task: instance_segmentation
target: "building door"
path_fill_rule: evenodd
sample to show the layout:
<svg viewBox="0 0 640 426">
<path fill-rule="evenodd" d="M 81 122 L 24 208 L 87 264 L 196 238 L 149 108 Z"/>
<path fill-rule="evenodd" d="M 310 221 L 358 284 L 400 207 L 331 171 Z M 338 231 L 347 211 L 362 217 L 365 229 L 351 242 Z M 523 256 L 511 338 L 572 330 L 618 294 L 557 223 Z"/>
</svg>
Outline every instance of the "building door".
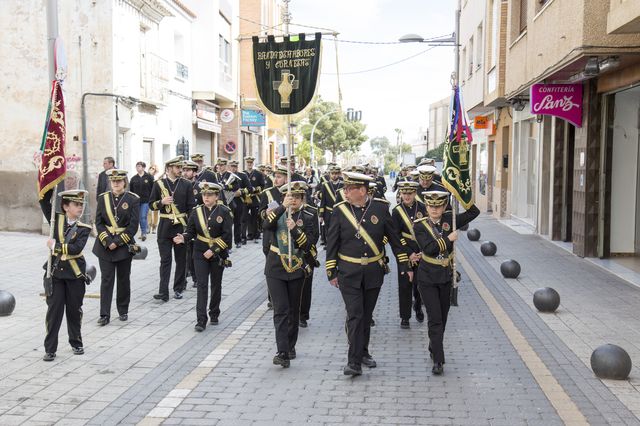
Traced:
<svg viewBox="0 0 640 426">
<path fill-rule="evenodd" d="M 565 122 L 564 130 L 563 151 L 563 156 L 562 161 L 563 165 L 562 182 L 562 200 L 560 237 L 562 241 L 567 242 L 572 241 L 573 187 L 574 161 L 575 126 Z"/>
<path fill-rule="evenodd" d="M 489 140 L 488 143 L 488 167 L 487 200 L 487 211 L 492 213 L 493 209 L 493 194 L 496 182 L 495 167 L 495 140 Z"/>
<path fill-rule="evenodd" d="M 640 219 L 638 213 L 639 200 L 638 193 L 640 186 L 638 161 L 640 161 L 639 139 L 640 113 L 640 86 L 631 89 L 616 93 L 613 103 L 613 126 L 608 126 L 606 142 L 610 149 L 605 150 L 611 153 L 607 173 L 610 184 L 605 186 L 610 189 L 610 213 L 606 221 L 609 229 L 609 254 L 605 251 L 604 255 L 635 255 L 640 253 Z"/>
</svg>

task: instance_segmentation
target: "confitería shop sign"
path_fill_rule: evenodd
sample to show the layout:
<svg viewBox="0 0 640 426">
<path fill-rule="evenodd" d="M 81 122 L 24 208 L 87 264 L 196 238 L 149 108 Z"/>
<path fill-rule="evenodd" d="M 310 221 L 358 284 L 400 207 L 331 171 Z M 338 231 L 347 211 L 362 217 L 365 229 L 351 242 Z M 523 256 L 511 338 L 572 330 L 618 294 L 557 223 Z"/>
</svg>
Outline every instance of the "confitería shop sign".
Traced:
<svg viewBox="0 0 640 426">
<path fill-rule="evenodd" d="M 531 86 L 531 114 L 542 115 L 548 115 L 561 118 L 573 124 L 577 127 L 582 127 L 583 99 L 583 84 L 535 84 Z"/>
</svg>

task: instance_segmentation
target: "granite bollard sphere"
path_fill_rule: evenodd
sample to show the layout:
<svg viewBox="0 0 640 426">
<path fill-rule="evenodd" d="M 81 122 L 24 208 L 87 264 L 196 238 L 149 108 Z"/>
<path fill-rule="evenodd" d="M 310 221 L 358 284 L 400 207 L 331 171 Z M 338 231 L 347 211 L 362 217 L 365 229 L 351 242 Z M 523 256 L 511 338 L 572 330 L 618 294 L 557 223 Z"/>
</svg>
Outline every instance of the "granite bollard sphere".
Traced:
<svg viewBox="0 0 640 426">
<path fill-rule="evenodd" d="M 138 253 L 134 255 L 133 259 L 142 260 L 146 259 L 146 258 L 148 254 L 148 249 L 144 246 L 140 246 L 141 251 Z"/>
<path fill-rule="evenodd" d="M 560 303 L 560 296 L 558 292 L 552 288 L 548 287 L 538 289 L 534 292 L 533 299 L 534 306 L 541 312 L 553 312 L 559 307 Z"/>
<path fill-rule="evenodd" d="M 521 267 L 519 263 L 513 259 L 509 259 L 501 263 L 500 270 L 504 278 L 510 278 L 514 279 L 518 277 L 521 271 Z"/>
<path fill-rule="evenodd" d="M 467 231 L 469 229 L 469 225 L 468 223 L 464 225 L 459 228 L 459 229 L 463 231 Z"/>
<path fill-rule="evenodd" d="M 0 316 L 6 316 L 11 315 L 15 308 L 16 302 L 15 297 L 10 293 L 4 290 L 0 290 Z"/>
<path fill-rule="evenodd" d="M 93 265 L 87 265 L 86 268 L 85 273 L 90 279 L 92 282 L 95 278 L 97 273 L 96 267 Z"/>
<path fill-rule="evenodd" d="M 590 360 L 591 367 L 596 376 L 602 379 L 606 379 L 623 380 L 627 379 L 632 367 L 632 362 L 628 353 L 622 348 L 616 345 L 610 344 L 605 344 L 593 351 Z"/>
<path fill-rule="evenodd" d="M 479 230 L 474 228 L 470 229 L 469 229 L 467 233 L 467 236 L 470 241 L 478 241 L 480 238 L 481 234 Z"/>
<path fill-rule="evenodd" d="M 481 253 L 485 256 L 493 256 L 497 253 L 497 248 L 496 244 L 490 241 L 486 241 L 481 244 L 480 250 L 481 248 Z"/>
</svg>

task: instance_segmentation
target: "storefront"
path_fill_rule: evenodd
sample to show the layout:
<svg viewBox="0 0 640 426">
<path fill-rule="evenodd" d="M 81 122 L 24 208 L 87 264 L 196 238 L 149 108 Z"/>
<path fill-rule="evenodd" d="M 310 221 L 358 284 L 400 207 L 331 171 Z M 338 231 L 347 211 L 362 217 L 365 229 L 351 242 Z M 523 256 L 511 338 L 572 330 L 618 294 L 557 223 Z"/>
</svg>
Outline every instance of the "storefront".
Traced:
<svg viewBox="0 0 640 426">
<path fill-rule="evenodd" d="M 540 147 L 539 134 L 540 124 L 536 122 L 536 117 L 530 113 L 528 105 L 523 111 L 513 110 L 513 125 L 511 161 L 512 183 L 511 215 L 535 228 L 537 224 L 538 200 L 539 156 Z"/>
</svg>

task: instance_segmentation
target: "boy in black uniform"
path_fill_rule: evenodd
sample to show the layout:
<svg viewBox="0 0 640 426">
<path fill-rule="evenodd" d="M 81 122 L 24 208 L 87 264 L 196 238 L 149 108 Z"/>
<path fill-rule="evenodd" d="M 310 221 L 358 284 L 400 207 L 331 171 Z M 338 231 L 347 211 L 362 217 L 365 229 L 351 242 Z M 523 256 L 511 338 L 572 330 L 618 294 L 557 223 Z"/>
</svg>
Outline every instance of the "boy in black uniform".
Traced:
<svg viewBox="0 0 640 426">
<path fill-rule="evenodd" d="M 58 335 L 63 316 L 66 309 L 67 326 L 69 337 L 69 342 L 75 355 L 84 354 L 81 332 L 82 310 L 83 299 L 85 292 L 85 272 L 86 264 L 82 253 L 92 228 L 78 220 L 81 216 L 88 192 L 83 190 L 68 190 L 60 193 L 62 209 L 65 214 L 56 214 L 53 225 L 54 231 L 54 238 L 47 241 L 47 245 L 52 252 L 51 276 L 52 280 L 51 291 L 47 291 L 46 335 L 44 341 L 45 353 L 43 361 L 52 361 L 56 356 L 58 341 Z"/>
<path fill-rule="evenodd" d="M 135 241 L 134 237 L 137 231 L 139 222 L 139 197 L 132 192 L 125 191 L 127 174 L 125 170 L 112 169 L 106 172 L 111 185 L 111 191 L 105 192 L 98 197 L 95 222 L 98 235 L 93 247 L 93 253 L 98 257 L 101 274 L 100 303 L 100 317 L 97 324 L 104 326 L 110 322 L 111 305 L 113 294 L 114 283 L 117 275 L 116 307 L 121 321 L 127 321 L 131 290 L 130 283 L 130 278 L 132 258 L 135 253 Z"/>
<path fill-rule="evenodd" d="M 265 177 L 261 172 L 253 168 L 253 165 L 256 158 L 250 156 L 245 157 L 246 169 L 244 172 L 249 180 L 252 189 L 251 193 L 246 196 L 246 208 L 243 223 L 243 235 L 246 235 L 248 240 L 254 240 L 255 244 L 259 242 L 260 234 L 258 230 L 259 216 L 260 194 L 265 188 Z"/>
<path fill-rule="evenodd" d="M 209 306 L 208 311 L 211 325 L 217 325 L 219 321 L 222 277 L 224 269 L 228 262 L 228 249 L 232 243 L 232 218 L 230 209 L 217 201 L 222 187 L 216 183 L 201 182 L 199 185 L 204 204 L 195 208 L 190 215 L 186 232 L 175 237 L 173 242 L 180 244 L 190 240 L 194 241 L 194 250 L 193 255 L 198 282 L 197 301 L 196 305 L 197 321 L 194 329 L 200 333 L 206 328 L 207 318 L 207 302 L 209 298 Z M 211 298 L 208 297 L 209 281 L 211 288 Z"/>
<path fill-rule="evenodd" d="M 400 272 L 409 274 L 409 279 L 412 279 L 412 271 L 408 269 L 409 255 L 399 239 L 399 233 L 391 218 L 386 200 L 373 199 L 367 195 L 368 184 L 373 181 L 371 177 L 360 173 L 344 172 L 346 201 L 339 203 L 335 206 L 327 236 L 326 270 L 330 284 L 340 289 L 347 311 L 346 329 L 349 343 L 348 364 L 344 369 L 344 375 L 362 375 L 361 363 L 373 369 L 376 365 L 368 350 L 372 315 L 375 307 L 384 276 L 389 270 L 385 260 L 383 240 L 387 238 L 398 261 Z"/>
<path fill-rule="evenodd" d="M 452 231 L 452 211 L 445 211 L 449 198 L 449 193 L 445 191 L 428 191 L 423 193 L 427 208 L 427 217 L 415 220 L 414 229 L 417 242 L 421 249 L 421 257 L 418 268 L 417 280 L 420 293 L 425 305 L 428 319 L 429 351 L 434 364 L 432 370 L 433 374 L 439 375 L 443 373 L 443 365 L 445 361 L 443 345 L 443 340 L 450 303 L 452 283 L 452 260 L 453 244 L 457 239 L 457 231 Z M 456 226 L 463 226 L 477 217 L 480 211 L 474 204 L 467 211 L 456 215 Z"/>
<path fill-rule="evenodd" d="M 181 177 L 190 182 L 196 205 L 202 205 L 202 196 L 199 190 L 199 183 L 197 179 L 199 165 L 195 161 L 185 160 L 183 164 Z M 187 240 L 185 244 L 187 264 L 186 269 L 186 278 L 192 277 L 193 287 L 197 287 L 197 281 L 195 268 L 193 260 L 193 240 Z"/>
<path fill-rule="evenodd" d="M 398 273 L 398 281 L 399 311 L 401 319 L 401 328 L 406 329 L 410 328 L 409 320 L 411 316 L 412 298 L 413 293 L 413 308 L 416 314 L 416 318 L 418 322 L 424 322 L 424 315 L 422 311 L 422 303 L 415 278 L 421 250 L 416 241 L 413 224 L 415 219 L 420 219 L 426 216 L 426 206 L 422 203 L 416 200 L 416 192 L 419 185 L 417 182 L 409 181 L 399 181 L 398 186 L 401 200 L 392 212 L 392 218 L 396 227 L 400 230 L 401 240 L 402 244 L 409 248 L 411 269 L 414 273 L 414 279 L 410 281 L 407 275 Z"/>
<path fill-rule="evenodd" d="M 198 183 L 204 181 L 209 182 L 216 182 L 215 174 L 211 171 L 209 166 L 205 166 L 204 161 L 204 154 L 200 153 L 192 153 L 190 159 L 198 165 L 199 174 L 198 172 L 194 180 Z"/>
<path fill-rule="evenodd" d="M 164 163 L 167 177 L 157 180 L 154 184 L 150 198 L 150 209 L 160 211 L 160 217 L 157 234 L 160 257 L 160 274 L 159 293 L 154 295 L 154 299 L 169 301 L 169 292 L 168 288 L 172 262 L 172 249 L 174 254 L 176 264 L 173 289 L 175 293 L 173 298 L 182 299 L 182 294 L 186 287 L 186 247 L 182 244 L 175 244 L 173 240 L 175 236 L 184 232 L 187 222 L 187 213 L 191 211 L 195 205 L 195 200 L 190 182 L 180 177 L 183 161 L 183 156 L 178 156 Z"/>
<path fill-rule="evenodd" d="M 426 191 L 439 191 L 448 192 L 444 186 L 439 183 L 435 181 L 434 177 L 437 170 L 435 166 L 429 165 L 422 165 L 417 168 L 419 179 L 420 186 L 418 189 L 418 193 L 416 196 L 417 200 L 424 203 L 424 201 L 422 198 L 422 194 Z"/>
<path fill-rule="evenodd" d="M 319 210 L 320 222 L 324 229 L 322 237 L 322 245 L 326 245 L 326 233 L 330 226 L 334 205 L 343 200 L 340 191 L 343 187 L 343 183 L 340 179 L 341 173 L 341 168 L 338 166 L 333 166 L 330 170 L 329 179 L 321 185 L 320 194 L 320 203 Z"/>
<path fill-rule="evenodd" d="M 303 207 L 307 186 L 305 181 L 297 181 L 281 186 L 280 191 L 285 195 L 282 204 L 269 212 L 263 223 L 265 238 L 270 243 L 265 265 L 265 274 L 273 305 L 277 352 L 273 360 L 274 364 L 287 368 L 290 364 L 290 359 L 296 358 L 296 346 L 298 334 L 301 294 L 305 275 L 310 272 L 307 262 L 316 232 L 317 222 Z M 290 209 L 290 215 L 286 210 Z"/>
<path fill-rule="evenodd" d="M 304 213 L 310 216 L 313 227 L 313 232 L 311 236 L 312 245 L 309 251 L 309 255 L 306 261 L 310 268 L 310 271 L 305 278 L 303 286 L 300 307 L 300 327 L 306 328 L 308 325 L 307 321 L 310 319 L 310 311 L 312 292 L 314 269 L 318 265 L 317 258 L 317 250 L 316 245 L 319 238 L 319 224 L 317 210 L 315 207 L 305 203 L 303 209 L 304 209 Z"/>
</svg>

